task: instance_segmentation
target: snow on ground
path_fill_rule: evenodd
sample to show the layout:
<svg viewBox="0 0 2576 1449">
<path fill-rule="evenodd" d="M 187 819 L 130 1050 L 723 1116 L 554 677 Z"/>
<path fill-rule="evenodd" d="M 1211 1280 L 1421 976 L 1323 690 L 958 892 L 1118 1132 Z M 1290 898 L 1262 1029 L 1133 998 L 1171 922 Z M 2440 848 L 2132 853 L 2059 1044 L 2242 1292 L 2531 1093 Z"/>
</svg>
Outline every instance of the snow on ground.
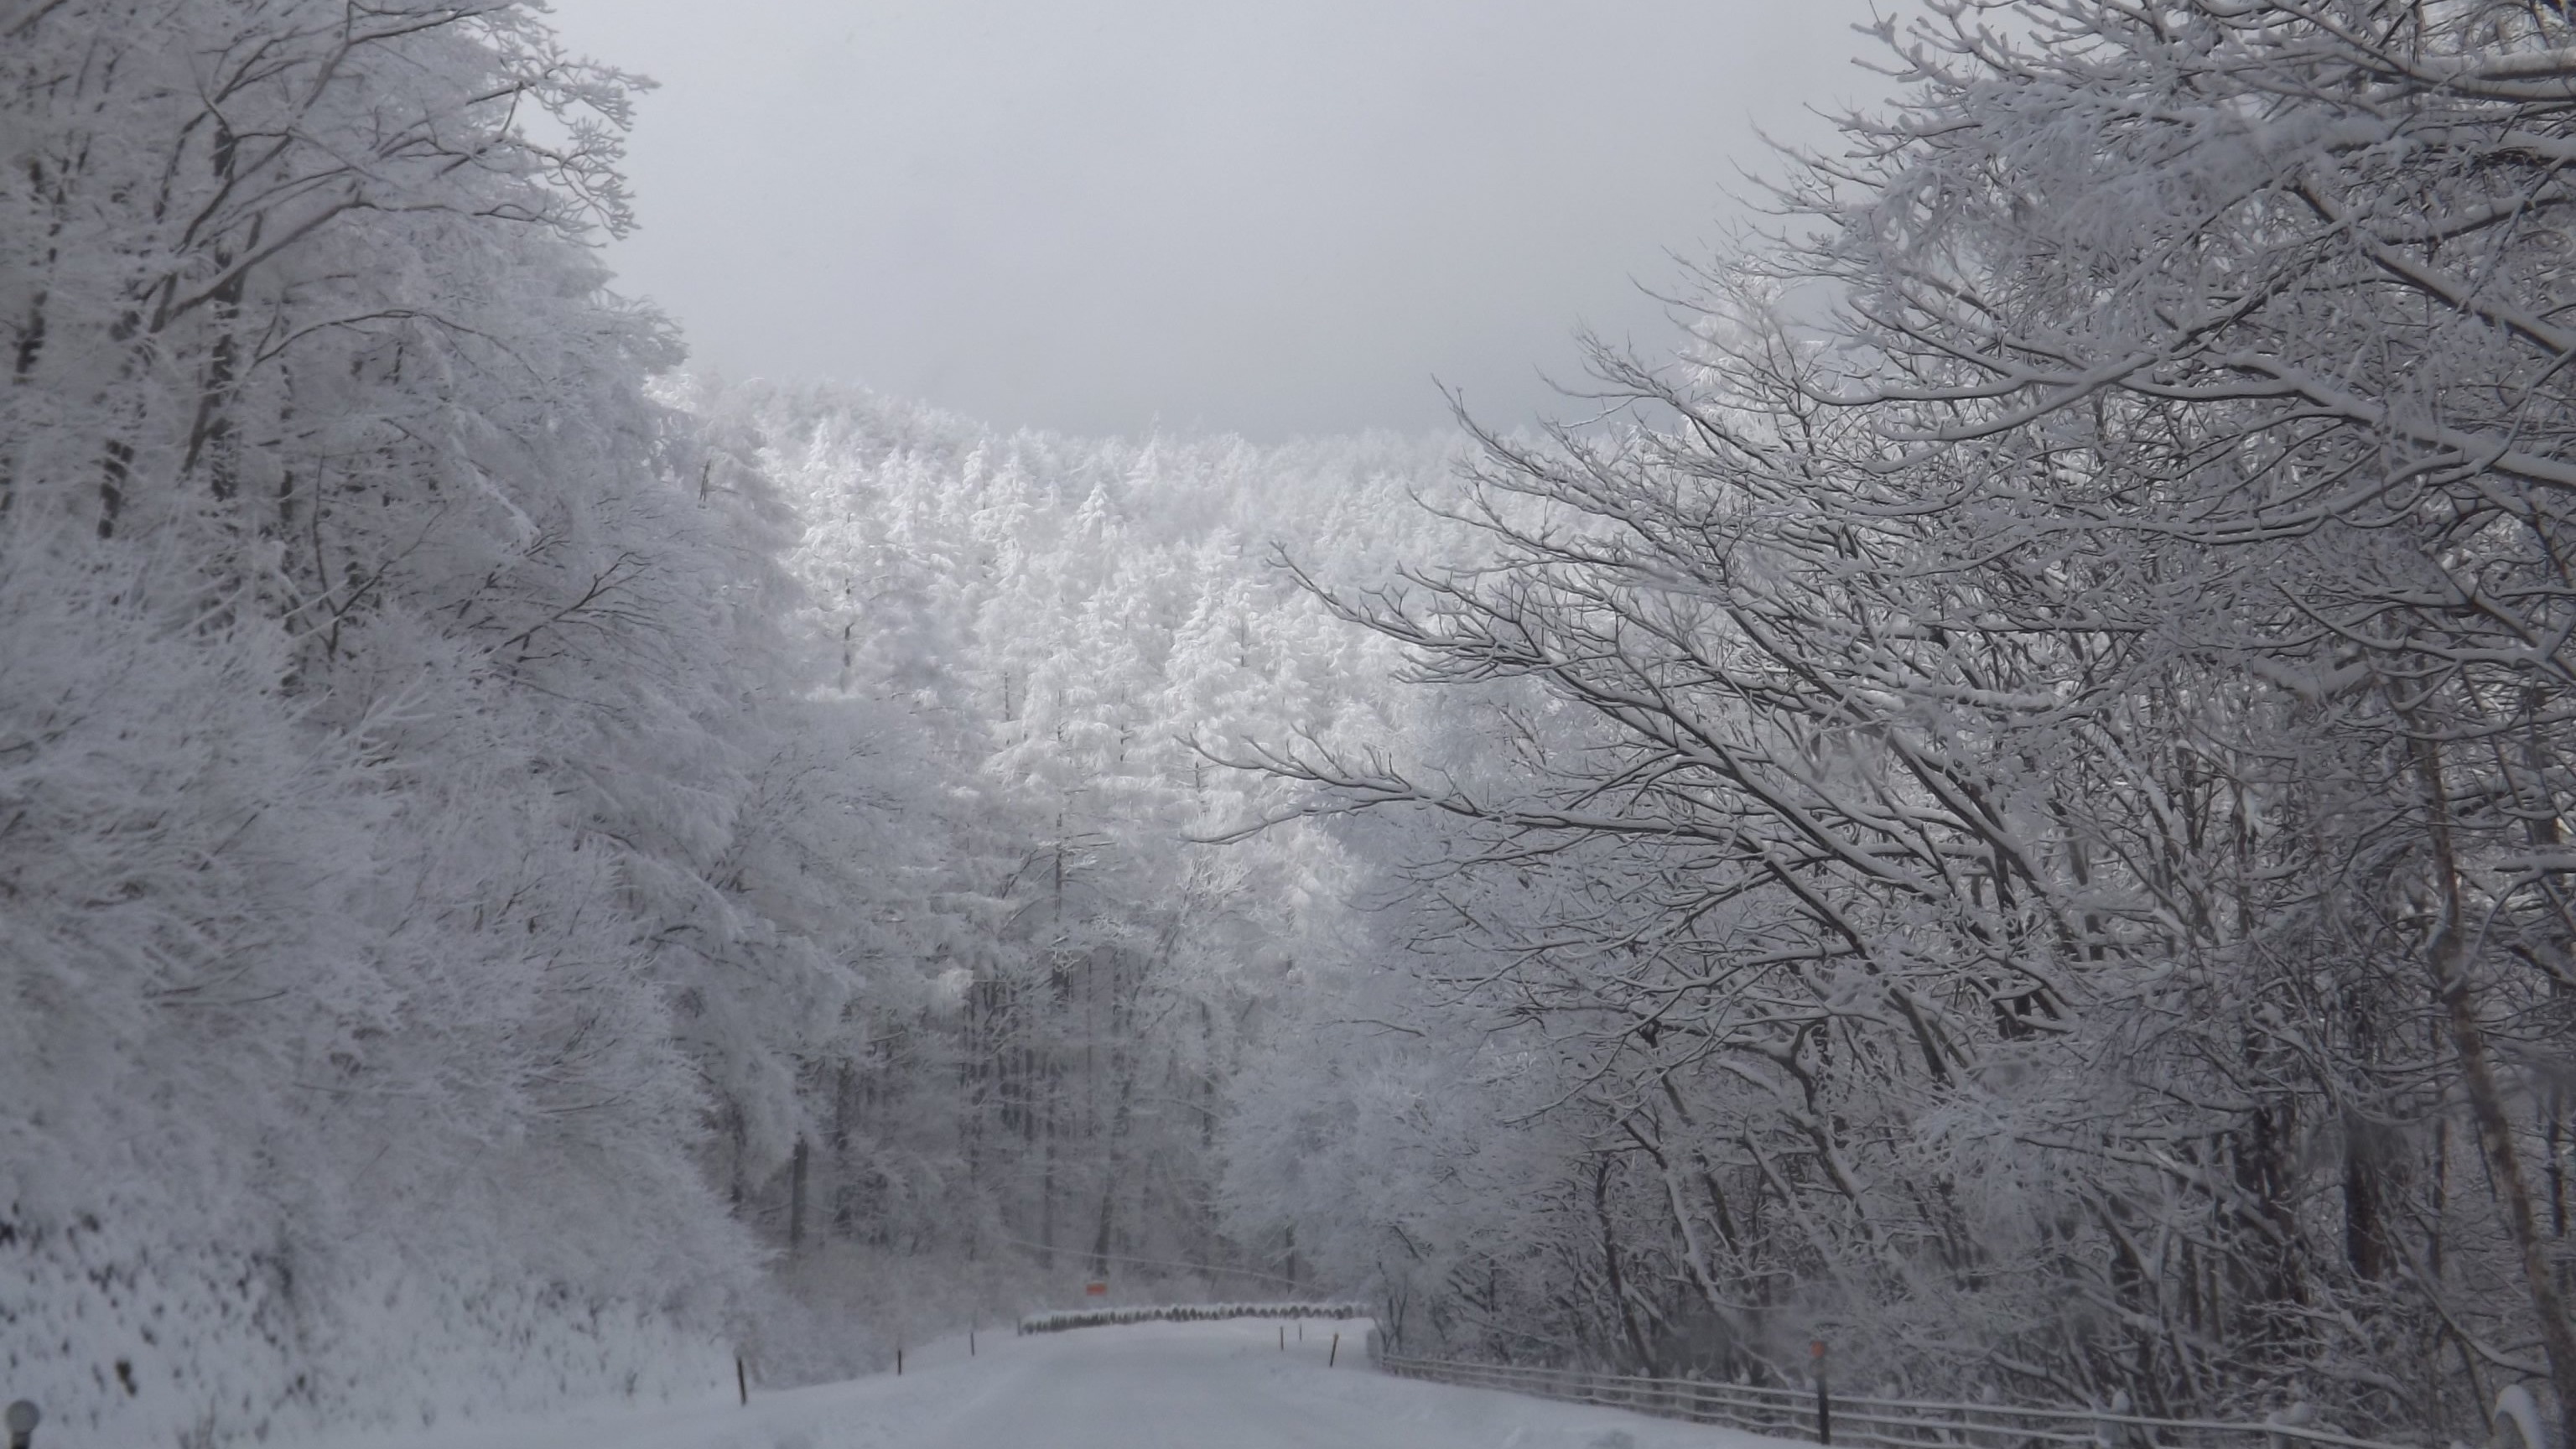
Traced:
<svg viewBox="0 0 2576 1449">
<path fill-rule="evenodd" d="M 1307 1322 L 1301 1343 L 1292 1324 L 1285 1353 L 1271 1320 L 1215 1324 L 1145 1324 L 1015 1338 L 1006 1330 L 980 1340 L 971 1359 L 961 1337 L 907 1355 L 907 1372 L 771 1394 L 756 1391 L 748 1408 L 726 1401 L 556 1417 L 546 1421 L 327 1441 L 329 1449 L 1024 1449 L 1670 1449 L 1776 1449 L 1785 1442 L 1594 1407 L 1400 1380 L 1373 1371 L 1358 1349 L 1366 1324 Z M 1326 1367 L 1331 1334 L 1343 1334 L 1338 1367 Z"/>
</svg>

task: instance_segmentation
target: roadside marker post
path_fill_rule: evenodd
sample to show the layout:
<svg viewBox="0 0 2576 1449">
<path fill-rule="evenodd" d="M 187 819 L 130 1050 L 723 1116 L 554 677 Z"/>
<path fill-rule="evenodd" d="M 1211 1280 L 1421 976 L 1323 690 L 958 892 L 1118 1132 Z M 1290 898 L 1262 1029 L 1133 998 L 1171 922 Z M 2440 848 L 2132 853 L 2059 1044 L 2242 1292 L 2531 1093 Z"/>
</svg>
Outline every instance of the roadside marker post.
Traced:
<svg viewBox="0 0 2576 1449">
<path fill-rule="evenodd" d="M 1825 1342 L 1818 1340 L 1811 1343 L 1811 1354 L 1815 1369 L 1817 1426 L 1817 1442 L 1822 1446 L 1831 1446 L 1831 1420 Z"/>
<path fill-rule="evenodd" d="M 1335 1332 L 1332 1337 L 1331 1347 L 1328 1353 L 1328 1368 L 1333 1367 L 1337 1357 L 1339 1333 Z"/>
</svg>

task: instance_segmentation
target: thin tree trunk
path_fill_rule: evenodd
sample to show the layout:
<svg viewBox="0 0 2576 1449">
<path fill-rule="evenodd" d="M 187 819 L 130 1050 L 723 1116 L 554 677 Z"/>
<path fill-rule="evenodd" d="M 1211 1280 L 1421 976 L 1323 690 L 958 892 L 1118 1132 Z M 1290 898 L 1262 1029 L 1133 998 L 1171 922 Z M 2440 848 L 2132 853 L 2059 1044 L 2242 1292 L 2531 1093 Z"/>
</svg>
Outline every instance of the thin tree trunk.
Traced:
<svg viewBox="0 0 2576 1449">
<path fill-rule="evenodd" d="M 788 1245 L 791 1256 L 801 1251 L 805 1240 L 809 1159 L 809 1143 L 801 1135 L 796 1142 L 791 1159 L 790 1208 Z"/>
<path fill-rule="evenodd" d="M 1639 1324 L 1626 1285 L 1607 1201 L 1607 1185 L 1612 1162 L 1605 1155 L 1595 1163 L 1592 1199 L 1601 1242 L 1608 1290 L 1619 1314 L 1621 1329 L 1640 1371 L 1650 1376 L 1657 1374 L 1657 1365 Z"/>
<path fill-rule="evenodd" d="M 2533 1307 L 2560 1412 L 2560 1443 L 2576 1447 L 2576 1336 L 2538 1228 L 2534 1203 L 2487 1047 L 2466 962 L 2465 909 L 2437 743 L 2419 733 L 2414 748 L 2425 799 L 2431 848 L 2442 897 L 2441 916 L 2428 950 L 2437 997 L 2444 1008 L 2451 1042 L 2458 1055 L 2471 1114 L 2489 1161 L 2501 1207 L 2520 1256 L 2522 1275 Z"/>
</svg>

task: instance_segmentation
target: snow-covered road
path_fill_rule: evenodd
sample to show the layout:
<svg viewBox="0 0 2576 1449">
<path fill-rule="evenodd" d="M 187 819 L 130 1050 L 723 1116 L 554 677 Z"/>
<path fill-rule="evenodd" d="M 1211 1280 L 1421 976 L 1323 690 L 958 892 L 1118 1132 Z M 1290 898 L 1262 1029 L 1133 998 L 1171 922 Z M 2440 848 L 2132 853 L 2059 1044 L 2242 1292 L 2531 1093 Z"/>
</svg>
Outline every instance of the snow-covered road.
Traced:
<svg viewBox="0 0 2576 1449">
<path fill-rule="evenodd" d="M 1392 1379 L 1367 1367 L 1351 1324 L 1310 1324 L 1282 1353 L 1272 1321 L 1192 1325 L 1152 1324 L 983 1341 L 979 1357 L 967 1358 L 962 1341 L 927 1348 L 902 1379 L 887 1376 L 754 1396 L 749 1408 L 729 1403 L 569 1416 L 544 1422 L 338 1442 L 375 1449 L 1781 1449 L 1779 1441 L 1608 1410 Z M 1330 1334 L 1344 1333 L 1339 1367 L 1326 1367 Z"/>
</svg>

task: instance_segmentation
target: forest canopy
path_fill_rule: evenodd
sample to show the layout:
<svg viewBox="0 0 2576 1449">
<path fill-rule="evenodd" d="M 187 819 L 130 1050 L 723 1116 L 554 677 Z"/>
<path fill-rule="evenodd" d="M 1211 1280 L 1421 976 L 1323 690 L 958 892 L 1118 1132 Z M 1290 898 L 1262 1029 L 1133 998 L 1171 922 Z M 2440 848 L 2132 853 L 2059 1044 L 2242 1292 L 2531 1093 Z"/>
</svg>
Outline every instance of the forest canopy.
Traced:
<svg viewBox="0 0 2576 1449">
<path fill-rule="evenodd" d="M 58 1421 L 109 1440 L 213 1443 L 462 1408 L 699 1389 L 747 1359 L 778 1381 L 866 1367 L 895 1344 L 1114 1275 L 1214 1297 L 1362 1296 L 1399 1351 L 1785 1383 L 1819 1340 L 1855 1383 L 2475 1441 L 2505 1388 L 2536 1385 L 2576 1439 L 2569 1063 L 2576 1060 L 2576 578 L 2575 294 L 2576 21 L 2540 0 L 1923 0 L 1862 39 L 1898 97 L 1775 167 L 1767 220 L 1685 277 L 1690 344 L 1670 358 L 1601 349 L 1580 426 L 1295 442 L 1014 433 L 849 387 L 691 377 L 675 327 L 616 291 L 598 244 L 631 224 L 619 150 L 639 81 L 565 52 L 527 0 L 0 0 L 0 1342 Z"/>
</svg>

